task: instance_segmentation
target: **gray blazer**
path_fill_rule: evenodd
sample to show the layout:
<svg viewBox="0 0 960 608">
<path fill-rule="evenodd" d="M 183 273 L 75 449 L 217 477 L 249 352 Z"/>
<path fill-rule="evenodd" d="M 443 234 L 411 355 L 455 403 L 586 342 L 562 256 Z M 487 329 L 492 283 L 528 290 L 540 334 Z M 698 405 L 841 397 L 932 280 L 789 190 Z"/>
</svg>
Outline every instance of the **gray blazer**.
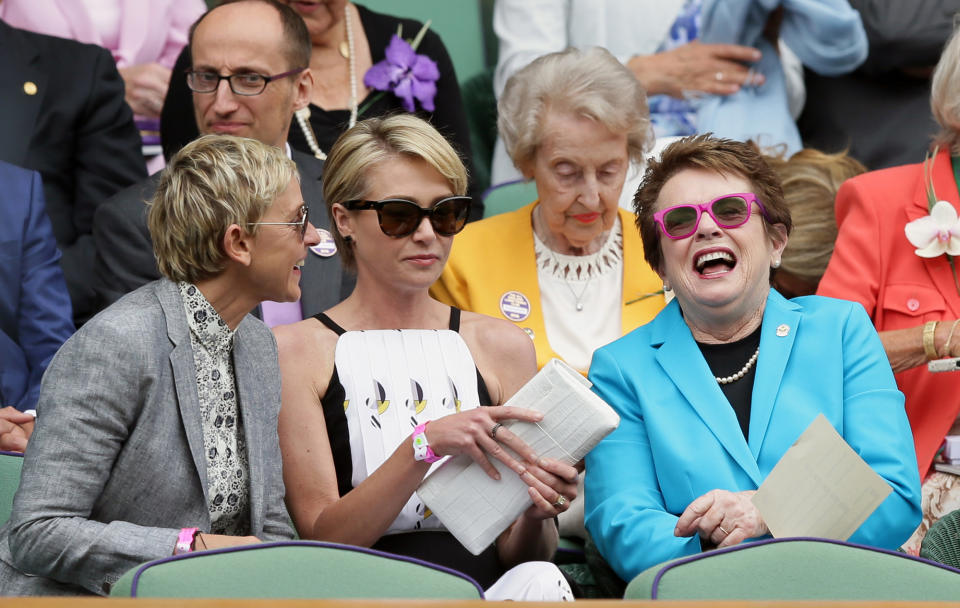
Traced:
<svg viewBox="0 0 960 608">
<path fill-rule="evenodd" d="M 43 378 L 36 427 L 24 458 L 22 477 L 10 520 L 0 531 L 0 593 L 14 595 L 108 593 L 110 585 L 129 569 L 141 563 L 171 555 L 181 527 L 209 528 L 206 468 L 195 367 L 184 307 L 176 285 L 166 279 L 141 287 L 86 323 L 57 353 Z M 285 508 L 277 424 L 280 401 L 280 380 L 276 344 L 271 332 L 259 321 L 247 315 L 236 330 L 233 357 L 240 409 L 249 459 L 251 533 L 266 541 L 294 537 Z"/>
<path fill-rule="evenodd" d="M 113 303 L 125 294 L 161 276 L 154 258 L 151 238 L 147 226 L 145 201 L 150 199 L 156 190 L 161 175 L 159 171 L 147 179 L 118 193 L 98 207 L 94 220 L 93 230 L 96 253 L 93 276 L 94 290 L 101 308 Z M 355 284 L 355 274 L 343 271 L 340 256 L 322 257 L 310 251 L 302 270 L 301 285 L 301 303 L 304 318 L 308 318 L 337 304 L 349 295 Z M 300 174 L 302 194 L 311 211 L 310 220 L 318 228 L 329 230 L 330 223 L 322 195 L 321 177 L 323 162 L 293 149 L 292 156 Z"/>
</svg>

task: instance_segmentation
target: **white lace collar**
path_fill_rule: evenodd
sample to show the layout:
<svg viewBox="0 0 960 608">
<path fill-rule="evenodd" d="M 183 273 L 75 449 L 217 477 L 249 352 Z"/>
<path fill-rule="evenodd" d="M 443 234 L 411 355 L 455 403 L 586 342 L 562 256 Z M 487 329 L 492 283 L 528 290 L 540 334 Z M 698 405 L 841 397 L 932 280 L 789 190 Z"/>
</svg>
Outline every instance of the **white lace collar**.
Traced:
<svg viewBox="0 0 960 608">
<path fill-rule="evenodd" d="M 555 252 L 548 248 L 534 230 L 535 255 L 537 264 L 538 274 L 545 274 L 569 281 L 588 281 L 593 277 L 613 272 L 620 272 L 622 267 L 623 249 L 623 240 L 621 223 L 618 217 L 606 240 L 596 253 L 579 256 L 568 255 Z"/>
</svg>

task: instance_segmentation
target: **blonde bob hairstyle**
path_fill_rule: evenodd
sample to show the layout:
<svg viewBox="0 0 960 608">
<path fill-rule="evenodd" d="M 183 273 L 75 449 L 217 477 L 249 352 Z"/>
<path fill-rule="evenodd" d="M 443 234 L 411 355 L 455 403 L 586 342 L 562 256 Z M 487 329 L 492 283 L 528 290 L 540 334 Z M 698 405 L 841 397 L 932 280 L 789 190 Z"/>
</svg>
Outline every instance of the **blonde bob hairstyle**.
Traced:
<svg viewBox="0 0 960 608">
<path fill-rule="evenodd" d="M 808 147 L 797 152 L 787 160 L 781 157 L 767 156 L 765 160 L 780 178 L 786 203 L 789 208 L 793 226 L 789 240 L 783 253 L 781 269 L 813 284 L 817 284 L 824 274 L 833 251 L 838 232 L 834 211 L 834 203 L 838 189 L 843 182 L 866 171 L 863 165 L 844 151 L 832 155 Z"/>
<path fill-rule="evenodd" d="M 608 51 L 599 47 L 582 50 L 571 48 L 541 56 L 513 75 L 507 82 L 498 104 L 498 129 L 513 163 L 521 172 L 532 163 L 545 134 L 542 126 L 548 110 L 588 117 L 615 133 L 627 133 L 627 154 L 634 164 L 640 164 L 652 144 L 653 136 L 645 91 L 635 76 Z"/>
<path fill-rule="evenodd" d="M 960 155 L 960 34 L 960 28 L 955 28 L 944 49 L 933 73 L 931 87 L 931 108 L 933 116 L 941 129 L 936 138 L 936 144 L 948 147 L 953 155 Z"/>
<path fill-rule="evenodd" d="M 411 114 L 399 114 L 383 118 L 371 118 L 361 121 L 341 135 L 330 150 L 324 167 L 323 190 L 334 238 L 345 268 L 355 271 L 356 265 L 352 242 L 344 241 L 333 216 L 333 205 L 367 198 L 371 187 L 366 178 L 367 173 L 382 162 L 401 156 L 424 161 L 439 172 L 448 182 L 453 193 L 460 196 L 465 195 L 468 183 L 468 176 L 461 158 L 445 138 L 429 123 Z"/>
<path fill-rule="evenodd" d="M 172 281 L 196 282 L 216 276 L 225 269 L 226 262 L 223 241 L 227 228 L 236 223 L 250 234 L 256 234 L 258 227 L 247 225 L 259 221 L 270 206 L 298 174 L 295 165 L 282 150 L 252 139 L 218 135 L 205 135 L 186 145 L 168 163 L 149 206 L 148 226 L 153 242 L 154 253 L 160 272 Z"/>
</svg>

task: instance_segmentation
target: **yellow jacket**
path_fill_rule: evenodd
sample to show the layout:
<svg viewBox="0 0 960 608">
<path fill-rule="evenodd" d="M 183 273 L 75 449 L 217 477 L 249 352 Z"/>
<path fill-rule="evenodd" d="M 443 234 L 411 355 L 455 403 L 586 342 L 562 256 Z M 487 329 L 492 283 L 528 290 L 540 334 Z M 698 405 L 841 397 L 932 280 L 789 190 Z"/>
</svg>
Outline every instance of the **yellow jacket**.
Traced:
<svg viewBox="0 0 960 608">
<path fill-rule="evenodd" d="M 542 313 L 536 264 L 531 216 L 537 201 L 515 211 L 498 215 L 467 225 L 463 232 L 455 237 L 450 256 L 441 277 L 431 288 L 431 294 L 439 300 L 462 309 L 510 320 L 530 334 L 535 344 L 539 369 L 552 358 L 559 357 L 549 345 Z M 623 233 L 623 278 L 622 335 L 653 319 L 666 303 L 661 293 L 630 304 L 626 303 L 662 289 L 662 282 L 644 260 L 641 241 L 631 213 L 620 208 L 619 212 Z"/>
</svg>

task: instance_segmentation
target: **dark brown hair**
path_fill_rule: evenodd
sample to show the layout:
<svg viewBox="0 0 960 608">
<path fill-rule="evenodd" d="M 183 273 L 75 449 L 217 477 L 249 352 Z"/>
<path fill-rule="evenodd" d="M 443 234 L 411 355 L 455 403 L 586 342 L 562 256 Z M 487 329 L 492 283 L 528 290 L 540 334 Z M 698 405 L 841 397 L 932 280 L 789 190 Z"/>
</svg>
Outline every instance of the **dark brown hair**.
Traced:
<svg viewBox="0 0 960 608">
<path fill-rule="evenodd" d="M 752 191 L 765 207 L 768 217 L 764 217 L 765 225 L 783 224 L 788 235 L 792 227 L 790 212 L 785 200 L 779 177 L 765 161 L 756 145 L 751 142 L 746 143 L 728 139 L 717 138 L 709 133 L 683 138 L 669 145 L 662 153 L 658 160 L 651 159 L 646 168 L 643 180 L 634 197 L 634 208 L 636 212 L 636 223 L 642 239 L 645 259 L 655 271 L 659 272 L 662 265 L 661 234 L 653 218 L 658 197 L 665 183 L 676 174 L 685 169 L 706 169 L 717 173 L 743 177 L 751 183 Z"/>
</svg>

